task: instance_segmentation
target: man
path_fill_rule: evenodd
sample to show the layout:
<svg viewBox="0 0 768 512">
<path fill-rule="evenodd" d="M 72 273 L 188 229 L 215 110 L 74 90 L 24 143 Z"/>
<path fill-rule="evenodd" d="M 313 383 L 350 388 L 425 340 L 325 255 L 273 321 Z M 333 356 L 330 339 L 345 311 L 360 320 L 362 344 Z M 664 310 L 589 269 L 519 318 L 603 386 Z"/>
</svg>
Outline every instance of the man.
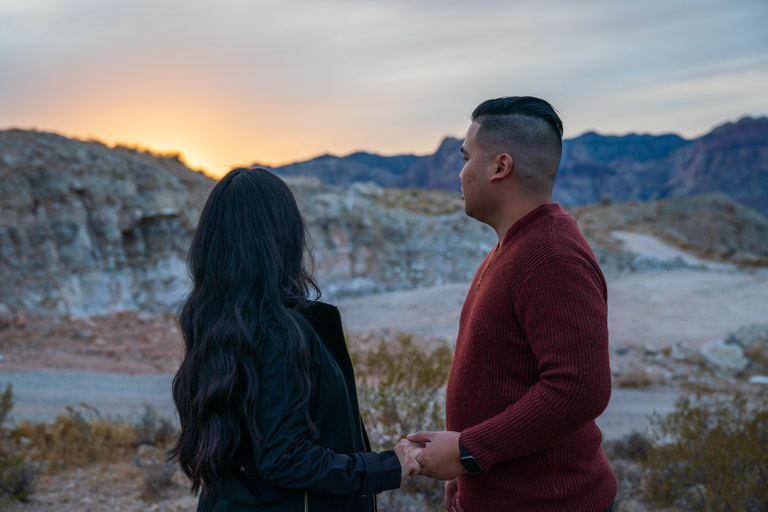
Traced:
<svg viewBox="0 0 768 512">
<path fill-rule="evenodd" d="M 463 305 L 455 354 L 446 394 L 446 432 L 419 432 L 408 439 L 425 447 L 417 459 L 424 475 L 446 481 L 445 500 L 449 512 L 535 511 L 540 512 L 602 512 L 611 509 L 617 487 L 616 479 L 600 448 L 601 433 L 594 420 L 608 405 L 611 388 L 608 347 L 606 283 L 594 256 L 573 219 L 550 198 L 562 151 L 562 123 L 549 103 L 534 97 L 508 97 L 485 101 L 476 108 L 461 151 L 466 161 L 460 176 L 465 213 L 495 229 L 499 242 L 479 268 Z"/>
</svg>

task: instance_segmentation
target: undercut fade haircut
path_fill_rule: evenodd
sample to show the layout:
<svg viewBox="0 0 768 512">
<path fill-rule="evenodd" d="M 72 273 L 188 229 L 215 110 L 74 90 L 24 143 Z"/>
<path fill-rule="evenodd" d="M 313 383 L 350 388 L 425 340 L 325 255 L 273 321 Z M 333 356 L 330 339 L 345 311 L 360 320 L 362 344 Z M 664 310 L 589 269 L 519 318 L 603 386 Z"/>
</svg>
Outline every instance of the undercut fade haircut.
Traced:
<svg viewBox="0 0 768 512">
<path fill-rule="evenodd" d="M 477 134 L 478 141 L 496 153 L 510 153 L 517 164 L 518 170 L 524 183 L 533 190 L 551 192 L 559 165 L 562 151 L 563 124 L 552 105 L 546 101 L 539 98 L 528 96 L 512 96 L 487 100 L 480 104 L 472 113 L 471 120 L 480 124 Z"/>
</svg>

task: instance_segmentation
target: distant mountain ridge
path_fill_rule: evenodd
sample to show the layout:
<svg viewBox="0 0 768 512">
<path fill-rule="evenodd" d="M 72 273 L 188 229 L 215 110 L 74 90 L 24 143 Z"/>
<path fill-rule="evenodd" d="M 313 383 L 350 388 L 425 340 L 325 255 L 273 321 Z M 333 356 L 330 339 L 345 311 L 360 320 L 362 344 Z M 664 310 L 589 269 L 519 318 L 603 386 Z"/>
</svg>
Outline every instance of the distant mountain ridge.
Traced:
<svg viewBox="0 0 768 512">
<path fill-rule="evenodd" d="M 578 205 L 609 201 L 647 200 L 691 196 L 715 192 L 722 192 L 768 215 L 768 118 L 745 117 L 735 123 L 725 123 L 700 138 L 688 140 L 674 134 L 655 135 L 631 134 L 620 136 L 602 135 L 592 132 L 564 141 L 563 155 L 554 192 L 554 199 L 565 205 Z M 349 184 L 357 182 L 372 182 L 384 187 L 433 189 L 459 192 L 458 176 L 463 164 L 459 149 L 462 143 L 460 139 L 446 137 L 434 154 L 424 156 L 408 155 L 386 157 L 368 153 L 356 153 L 343 157 L 326 155 L 305 161 L 271 168 L 277 173 L 286 176 L 312 176 L 327 184 Z"/>
</svg>

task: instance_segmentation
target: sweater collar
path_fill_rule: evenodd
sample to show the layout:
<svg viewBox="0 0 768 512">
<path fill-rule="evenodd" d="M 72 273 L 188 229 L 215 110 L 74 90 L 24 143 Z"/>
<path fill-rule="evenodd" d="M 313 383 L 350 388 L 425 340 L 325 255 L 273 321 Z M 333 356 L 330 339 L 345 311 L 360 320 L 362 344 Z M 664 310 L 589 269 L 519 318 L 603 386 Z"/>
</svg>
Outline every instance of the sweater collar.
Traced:
<svg viewBox="0 0 768 512">
<path fill-rule="evenodd" d="M 529 226 L 541 219 L 550 216 L 563 212 L 558 202 L 554 202 L 541 205 L 530 212 L 516 222 L 506 233 L 502 241 L 502 246 L 508 243 Z"/>
</svg>

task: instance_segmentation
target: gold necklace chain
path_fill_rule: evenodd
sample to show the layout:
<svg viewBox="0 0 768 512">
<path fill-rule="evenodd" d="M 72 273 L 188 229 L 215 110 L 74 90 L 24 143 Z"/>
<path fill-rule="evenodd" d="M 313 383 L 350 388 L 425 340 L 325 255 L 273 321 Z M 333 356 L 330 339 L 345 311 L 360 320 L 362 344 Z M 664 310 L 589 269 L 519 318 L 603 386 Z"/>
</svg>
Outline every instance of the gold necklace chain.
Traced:
<svg viewBox="0 0 768 512">
<path fill-rule="evenodd" d="M 490 265 L 495 258 L 496 254 L 497 254 L 501 244 L 497 244 L 490 256 L 484 267 L 482 271 L 476 287 L 476 294 L 479 290 L 479 288 L 484 276 Z"/>
</svg>

